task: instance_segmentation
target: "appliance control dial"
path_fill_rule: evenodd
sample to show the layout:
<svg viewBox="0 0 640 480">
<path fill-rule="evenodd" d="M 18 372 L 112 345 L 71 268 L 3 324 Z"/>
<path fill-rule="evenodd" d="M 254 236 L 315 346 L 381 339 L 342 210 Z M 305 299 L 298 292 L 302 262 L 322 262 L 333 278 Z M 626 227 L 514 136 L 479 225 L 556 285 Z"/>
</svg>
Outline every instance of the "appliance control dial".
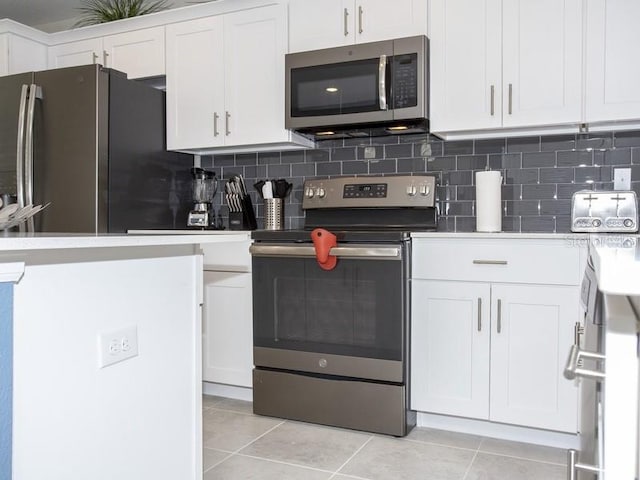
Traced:
<svg viewBox="0 0 640 480">
<path fill-rule="evenodd" d="M 326 192 L 324 188 L 318 188 L 316 191 L 316 196 L 319 198 L 323 198 L 326 196 Z"/>
<path fill-rule="evenodd" d="M 306 199 L 307 198 L 313 198 L 314 196 L 314 189 L 310 187 L 308 187 L 305 192 Z"/>
<path fill-rule="evenodd" d="M 419 191 L 422 196 L 427 196 L 428 194 L 429 196 L 430 190 L 429 186 L 425 185 L 421 185 L 420 184 Z"/>
<path fill-rule="evenodd" d="M 417 190 L 415 186 L 413 185 L 409 185 L 411 186 L 407 186 L 406 191 L 407 195 L 411 196 L 415 196 L 417 192 Z"/>
<path fill-rule="evenodd" d="M 596 218 L 597 219 L 593 219 L 592 222 L 593 227 L 600 227 L 602 223 L 601 220 Z"/>
<path fill-rule="evenodd" d="M 628 218 L 623 221 L 625 227 L 633 227 L 634 225 L 634 223 L 632 219 Z"/>
</svg>

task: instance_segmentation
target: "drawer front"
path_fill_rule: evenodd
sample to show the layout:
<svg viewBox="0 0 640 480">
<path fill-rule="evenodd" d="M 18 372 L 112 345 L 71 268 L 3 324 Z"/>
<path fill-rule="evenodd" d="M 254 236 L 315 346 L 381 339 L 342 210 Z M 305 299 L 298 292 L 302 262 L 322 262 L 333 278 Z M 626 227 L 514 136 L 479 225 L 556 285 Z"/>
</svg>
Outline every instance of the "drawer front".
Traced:
<svg viewBox="0 0 640 480">
<path fill-rule="evenodd" d="M 579 285 L 582 275 L 580 268 L 580 248 L 576 243 L 561 239 L 458 239 L 445 238 L 441 239 L 413 239 L 412 278 L 493 282 L 534 283 L 568 285 Z"/>
<path fill-rule="evenodd" d="M 249 246 L 253 243 L 249 240 L 238 242 L 204 244 L 200 245 L 204 255 L 203 261 L 205 271 L 226 271 L 251 272 L 251 257 L 249 251 Z"/>
</svg>

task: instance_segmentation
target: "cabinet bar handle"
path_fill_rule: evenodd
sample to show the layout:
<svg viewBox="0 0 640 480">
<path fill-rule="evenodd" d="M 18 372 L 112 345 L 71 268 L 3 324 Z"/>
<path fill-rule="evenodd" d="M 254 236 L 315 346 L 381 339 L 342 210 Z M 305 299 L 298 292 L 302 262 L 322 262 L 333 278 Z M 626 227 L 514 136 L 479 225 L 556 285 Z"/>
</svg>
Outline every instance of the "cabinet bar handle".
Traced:
<svg viewBox="0 0 640 480">
<path fill-rule="evenodd" d="M 508 263 L 507 261 L 499 260 L 473 260 L 473 264 L 482 265 L 507 265 Z"/>
<path fill-rule="evenodd" d="M 344 35 L 345 37 L 348 36 L 349 32 L 348 31 L 348 15 L 349 17 L 348 9 L 346 8 L 344 8 L 344 16 L 343 14 L 344 22 Z"/>
<path fill-rule="evenodd" d="M 606 375 L 604 371 L 593 370 L 582 368 L 579 365 L 582 358 L 604 362 L 606 359 L 605 355 L 595 352 L 580 350 L 579 345 L 573 344 L 570 349 L 563 373 L 564 377 L 569 380 L 573 380 L 577 377 L 586 378 L 600 381 L 605 380 Z"/>
<path fill-rule="evenodd" d="M 229 112 L 227 110 L 225 113 L 225 134 L 226 136 L 230 135 L 229 125 L 229 121 L 231 116 Z"/>
<path fill-rule="evenodd" d="M 218 128 L 218 120 L 219 116 L 216 111 L 215 113 L 214 111 L 214 137 L 216 137 L 219 135 Z"/>
<path fill-rule="evenodd" d="M 497 334 L 501 333 L 502 327 L 502 304 L 501 299 L 497 299 Z"/>
<path fill-rule="evenodd" d="M 98 59 L 98 55 L 94 52 L 92 52 L 93 62 L 93 64 L 96 64 Z"/>
<path fill-rule="evenodd" d="M 511 115 L 512 113 L 512 101 L 513 97 L 512 92 L 513 94 L 513 88 L 511 82 L 508 87 L 508 114 Z"/>
<path fill-rule="evenodd" d="M 358 8 L 359 26 L 359 33 L 362 34 L 363 32 L 363 10 L 362 6 L 359 6 Z"/>
<path fill-rule="evenodd" d="M 578 480 L 578 470 L 593 473 L 601 473 L 605 471 L 598 466 L 595 465 L 578 463 L 578 452 L 574 449 L 568 449 L 567 474 L 567 480 Z"/>
<path fill-rule="evenodd" d="M 495 111 L 495 86 L 491 84 L 490 89 L 490 115 L 494 117 Z"/>
<path fill-rule="evenodd" d="M 478 332 L 480 332 L 482 328 L 481 312 L 482 304 L 482 299 L 479 297 L 477 300 L 477 310 L 478 308 L 477 323 L 478 321 L 477 328 Z"/>
<path fill-rule="evenodd" d="M 107 67 L 107 65 L 109 54 L 105 49 L 103 52 L 103 66 Z"/>
</svg>

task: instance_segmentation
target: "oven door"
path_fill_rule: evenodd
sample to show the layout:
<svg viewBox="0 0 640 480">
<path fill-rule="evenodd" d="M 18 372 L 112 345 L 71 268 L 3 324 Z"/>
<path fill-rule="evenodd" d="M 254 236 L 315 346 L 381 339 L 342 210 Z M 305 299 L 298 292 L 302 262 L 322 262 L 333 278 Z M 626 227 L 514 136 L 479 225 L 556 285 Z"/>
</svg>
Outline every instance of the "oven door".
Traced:
<svg viewBox="0 0 640 480">
<path fill-rule="evenodd" d="M 404 243 L 389 245 L 353 245 L 333 248 L 330 253 L 339 257 L 334 270 L 325 271 L 316 263 L 314 246 L 254 244 L 251 248 L 253 281 L 254 343 L 254 365 L 261 367 L 402 383 L 405 377 L 404 360 L 406 355 L 408 278 L 406 261 L 408 245 Z"/>
</svg>

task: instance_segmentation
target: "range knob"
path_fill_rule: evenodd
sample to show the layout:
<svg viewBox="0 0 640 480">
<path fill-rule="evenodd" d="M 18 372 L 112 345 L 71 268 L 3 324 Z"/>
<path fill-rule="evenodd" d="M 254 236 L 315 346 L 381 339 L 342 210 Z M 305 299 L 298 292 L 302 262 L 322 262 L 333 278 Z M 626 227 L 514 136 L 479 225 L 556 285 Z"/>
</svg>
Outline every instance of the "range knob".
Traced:
<svg viewBox="0 0 640 480">
<path fill-rule="evenodd" d="M 324 189 L 322 188 L 318 188 L 316 191 L 316 196 L 319 198 L 324 198 L 326 195 L 326 193 Z"/>
<path fill-rule="evenodd" d="M 306 199 L 307 198 L 313 198 L 314 196 L 314 189 L 310 187 L 308 187 L 305 192 Z"/>
<path fill-rule="evenodd" d="M 592 220 L 592 226 L 595 227 L 600 227 L 602 223 L 601 220 L 596 218 Z"/>
<path fill-rule="evenodd" d="M 629 228 L 634 226 L 634 223 L 632 219 L 628 218 L 626 219 L 625 219 L 623 223 L 625 227 Z"/>
<path fill-rule="evenodd" d="M 427 196 L 428 194 L 429 196 L 430 190 L 429 186 L 425 185 L 421 185 L 420 184 L 419 191 L 422 196 Z"/>
<path fill-rule="evenodd" d="M 417 190 L 415 186 L 413 185 L 409 185 L 411 186 L 407 186 L 406 191 L 407 195 L 411 196 L 415 196 L 417 192 Z"/>
</svg>

